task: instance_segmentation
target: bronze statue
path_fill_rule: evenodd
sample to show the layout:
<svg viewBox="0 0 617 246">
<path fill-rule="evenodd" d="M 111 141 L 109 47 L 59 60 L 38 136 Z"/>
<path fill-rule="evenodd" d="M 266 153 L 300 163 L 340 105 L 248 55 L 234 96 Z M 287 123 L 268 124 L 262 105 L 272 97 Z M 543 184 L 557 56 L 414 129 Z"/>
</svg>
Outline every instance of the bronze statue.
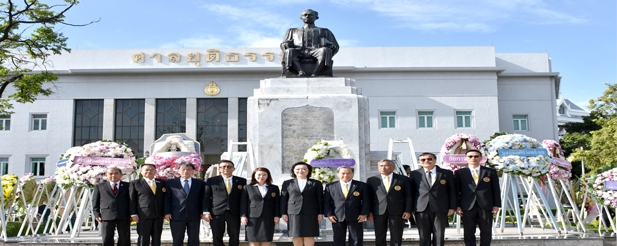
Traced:
<svg viewBox="0 0 617 246">
<path fill-rule="evenodd" d="M 338 52 L 339 48 L 337 41 L 331 31 L 326 28 L 316 27 L 314 23 L 318 18 L 318 12 L 311 9 L 307 9 L 302 11 L 300 19 L 304 22 L 304 26 L 297 28 L 290 28 L 287 32 L 283 41 L 280 46 L 283 51 L 283 59 L 282 63 L 283 69 L 282 77 L 288 77 L 323 76 L 332 77 L 332 68 L 333 64 L 332 57 Z"/>
</svg>

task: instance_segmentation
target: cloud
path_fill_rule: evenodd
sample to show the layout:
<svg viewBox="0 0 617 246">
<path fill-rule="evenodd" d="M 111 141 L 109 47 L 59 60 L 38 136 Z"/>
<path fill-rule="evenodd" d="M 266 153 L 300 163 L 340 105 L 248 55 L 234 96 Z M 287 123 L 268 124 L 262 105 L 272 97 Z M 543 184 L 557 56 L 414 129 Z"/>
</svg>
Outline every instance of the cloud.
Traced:
<svg viewBox="0 0 617 246">
<path fill-rule="evenodd" d="M 350 7 L 369 9 L 387 17 L 391 17 L 398 22 L 400 27 L 424 30 L 438 30 L 472 32 L 491 32 L 497 30 L 500 24 L 510 22 L 521 22 L 533 24 L 568 24 L 584 22 L 586 20 L 571 15 L 565 12 L 559 11 L 559 4 L 550 5 L 541 0 L 416 0 L 412 1 L 408 0 L 333 0 L 333 2 Z"/>
<path fill-rule="evenodd" d="M 182 39 L 175 42 L 167 43 L 163 44 L 158 48 L 196 48 L 213 47 L 211 48 L 220 47 L 225 47 L 224 43 L 225 43 L 222 39 L 216 38 L 211 38 L 205 37 L 207 38 L 192 38 Z"/>
</svg>

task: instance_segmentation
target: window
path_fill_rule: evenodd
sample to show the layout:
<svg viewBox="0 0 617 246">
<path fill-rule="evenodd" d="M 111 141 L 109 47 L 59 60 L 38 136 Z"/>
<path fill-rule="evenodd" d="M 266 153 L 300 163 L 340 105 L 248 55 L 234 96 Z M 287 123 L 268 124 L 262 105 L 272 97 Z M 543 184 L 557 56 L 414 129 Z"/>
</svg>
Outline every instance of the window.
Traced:
<svg viewBox="0 0 617 246">
<path fill-rule="evenodd" d="M 394 111 L 381 111 L 380 114 L 381 128 L 395 128 L 396 126 L 395 119 L 396 121 L 396 112 Z"/>
<path fill-rule="evenodd" d="M 144 149 L 144 125 L 145 103 L 145 99 L 127 99 L 123 100 L 116 100 L 115 107 L 116 107 L 115 114 L 115 140 L 128 144 L 135 153 L 137 157 L 143 157 Z"/>
<path fill-rule="evenodd" d="M 6 131 L 10 130 L 10 122 L 11 124 L 10 116 L 8 115 L 0 115 L 0 131 L 4 130 Z"/>
<path fill-rule="evenodd" d="M 186 99 L 157 99 L 156 104 L 156 115 L 155 134 L 156 138 L 160 138 L 163 134 L 168 133 L 182 133 L 186 132 Z"/>
<path fill-rule="evenodd" d="M 73 146 L 79 146 L 98 141 L 102 139 L 103 123 L 104 99 L 92 99 L 90 100 L 75 100 L 74 121 Z"/>
<path fill-rule="evenodd" d="M 34 131 L 41 130 L 46 130 L 47 128 L 47 114 L 33 114 L 32 117 L 32 129 L 30 129 Z"/>
<path fill-rule="evenodd" d="M 205 156 L 216 154 L 220 160 L 220 154 L 227 151 L 228 143 L 228 100 L 225 98 L 211 98 L 207 99 L 197 99 L 197 139 L 201 144 L 201 153 L 207 155 Z"/>
<path fill-rule="evenodd" d="M 0 175 L 4 175 L 8 174 L 8 167 L 9 163 L 8 162 L 8 158 L 6 157 L 0 157 Z"/>
<path fill-rule="evenodd" d="M 247 106 L 248 101 L 247 98 L 239 98 L 238 101 L 239 105 L 238 110 L 238 141 L 241 142 L 246 142 L 247 140 Z M 238 151 L 247 151 L 247 146 L 245 145 L 242 145 L 238 146 Z"/>
<path fill-rule="evenodd" d="M 515 131 L 527 131 L 528 129 L 528 116 L 526 115 L 513 115 L 513 127 Z"/>
<path fill-rule="evenodd" d="M 472 111 L 456 111 L 456 126 L 459 128 L 467 128 L 472 127 Z"/>
<path fill-rule="evenodd" d="M 562 104 L 561 106 L 560 104 L 559 110 L 559 114 L 564 115 L 566 114 L 566 107 Z"/>
<path fill-rule="evenodd" d="M 31 171 L 34 175 L 35 176 L 44 176 L 45 174 L 45 158 L 31 158 Z"/>
<path fill-rule="evenodd" d="M 418 124 L 419 128 L 433 128 L 433 111 L 419 111 L 418 114 Z"/>
</svg>

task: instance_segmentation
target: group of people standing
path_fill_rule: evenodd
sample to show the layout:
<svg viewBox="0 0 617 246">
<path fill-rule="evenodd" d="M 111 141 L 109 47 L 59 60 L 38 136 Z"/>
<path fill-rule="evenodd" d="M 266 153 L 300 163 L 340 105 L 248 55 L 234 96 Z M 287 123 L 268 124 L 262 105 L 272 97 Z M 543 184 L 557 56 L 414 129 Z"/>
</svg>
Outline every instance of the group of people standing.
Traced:
<svg viewBox="0 0 617 246">
<path fill-rule="evenodd" d="M 273 184 L 269 169 L 262 167 L 256 168 L 252 173 L 250 183 L 244 178 L 233 175 L 234 163 L 224 159 L 218 163 L 219 176 L 210 178 L 206 181 L 192 178 L 195 168 L 192 164 L 181 164 L 178 169 L 181 178 L 166 180 L 155 179 L 156 170 L 153 164 L 144 164 L 141 168 L 142 178 L 127 183 L 122 180 L 122 172 L 116 168 L 108 168 L 106 175 L 108 181 L 95 186 L 92 200 L 95 219 L 102 225 L 103 245 L 114 245 L 114 230 L 118 230 L 118 245 L 130 245 L 130 221 L 137 222 L 138 245 L 160 245 L 163 219 L 169 221 L 174 245 L 183 245 L 185 232 L 188 236 L 188 245 L 199 245 L 200 219 L 211 223 L 214 246 L 224 246 L 223 239 L 226 227 L 230 246 L 239 246 L 240 224 L 245 226 L 246 239 L 251 246 L 269 246 L 273 238 L 275 225 L 282 219 L 288 226 L 289 237 L 293 238 L 293 246 L 314 245 L 314 237 L 319 236 L 319 224 L 325 217 L 331 222 L 334 235 L 333 245 L 340 246 L 347 240 L 350 246 L 361 246 L 363 242 L 363 223 L 368 220 L 374 222 L 375 234 L 375 245 L 386 245 L 387 228 L 390 230 L 390 245 L 395 246 L 401 245 L 405 221 L 414 215 L 420 238 L 420 246 L 444 245 L 444 235 L 449 216 L 456 212 L 463 220 L 465 245 L 476 245 L 475 228 L 480 227 L 480 245 L 491 245 L 492 219 L 501 206 L 499 182 L 497 172 L 491 168 L 480 166 L 481 152 L 469 149 L 465 155 L 469 166 L 454 172 L 436 167 L 436 156 L 431 153 L 422 153 L 418 158 L 421 168 L 414 170 L 407 176 L 394 173 L 394 162 L 386 159 L 378 162 L 379 175 L 368 178 L 366 182 L 354 180 L 354 168 L 343 166 L 337 169 L 338 180 L 325 186 L 319 181 L 311 178 L 312 165 L 302 162 L 295 163 L 291 169 L 292 179 L 284 181 L 281 188 Z"/>
</svg>

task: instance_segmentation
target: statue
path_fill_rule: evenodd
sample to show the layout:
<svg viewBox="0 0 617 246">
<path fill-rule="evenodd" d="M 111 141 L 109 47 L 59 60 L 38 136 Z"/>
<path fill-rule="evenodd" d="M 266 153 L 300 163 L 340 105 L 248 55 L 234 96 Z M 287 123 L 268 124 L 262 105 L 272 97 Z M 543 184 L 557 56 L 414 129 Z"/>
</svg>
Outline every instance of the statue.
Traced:
<svg viewBox="0 0 617 246">
<path fill-rule="evenodd" d="M 316 27 L 314 23 L 318 18 L 318 12 L 311 9 L 307 9 L 302 11 L 300 19 L 304 22 L 304 26 L 297 28 L 290 28 L 287 32 L 283 41 L 280 46 L 283 52 L 283 59 L 282 63 L 283 69 L 282 77 L 288 77 L 325 76 L 332 77 L 332 68 L 333 64 L 332 57 L 338 52 L 339 48 L 337 41 L 331 31 L 326 28 L 322 28 Z"/>
</svg>

